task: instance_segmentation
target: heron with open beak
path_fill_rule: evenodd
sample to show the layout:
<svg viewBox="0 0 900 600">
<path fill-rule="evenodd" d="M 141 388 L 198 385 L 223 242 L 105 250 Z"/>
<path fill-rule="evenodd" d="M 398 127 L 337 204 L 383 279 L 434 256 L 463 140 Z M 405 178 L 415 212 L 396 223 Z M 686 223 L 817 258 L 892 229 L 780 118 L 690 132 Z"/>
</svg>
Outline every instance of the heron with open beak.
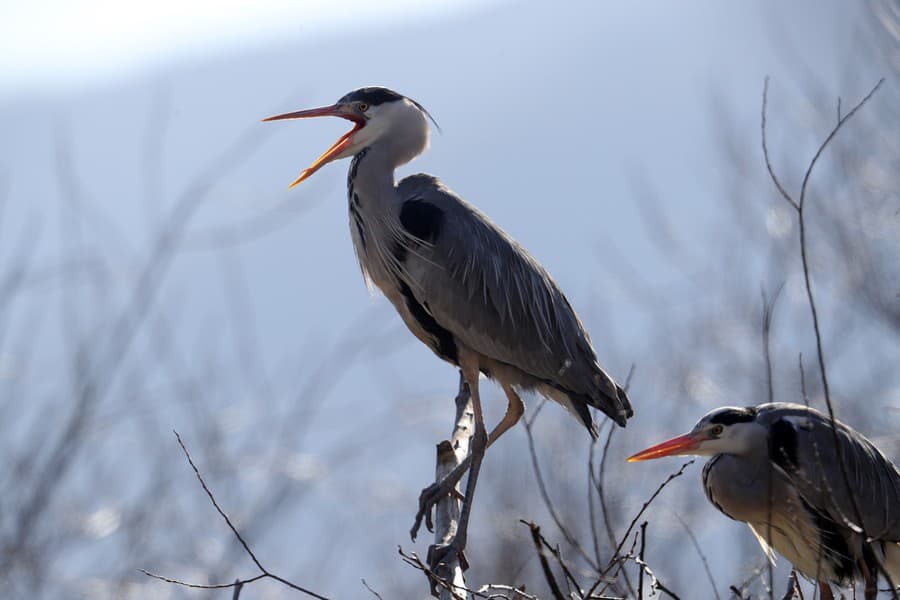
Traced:
<svg viewBox="0 0 900 600">
<path fill-rule="evenodd" d="M 865 581 L 865 599 L 875 599 L 879 573 L 893 586 L 900 585 L 900 471 L 872 442 L 850 427 L 804 405 L 786 403 L 772 403 L 746 408 L 727 407 L 716 409 L 701 418 L 690 431 L 630 456 L 629 462 L 683 455 L 712 456 L 701 473 L 707 498 L 719 510 L 730 518 L 747 523 L 770 560 L 774 560 L 773 549 L 783 555 L 804 577 L 818 582 L 823 600 L 834 598 L 829 583 L 850 587 L 857 580 Z"/>
<path fill-rule="evenodd" d="M 354 125 L 290 184 L 299 184 L 330 162 L 351 157 L 347 186 L 351 237 L 365 279 L 379 288 L 395 308 L 411 333 L 442 359 L 459 368 L 470 390 L 475 423 L 470 456 L 442 482 L 422 491 L 412 537 L 437 500 L 451 492 L 468 468 L 469 474 L 456 537 L 431 555 L 433 566 L 451 552 L 461 553 L 466 543 L 468 519 L 484 450 L 518 421 L 525 409 L 518 392 L 530 389 L 563 405 L 596 437 L 596 429 L 589 408 L 598 409 L 622 427 L 633 413 L 627 394 L 600 366 L 589 336 L 568 300 L 546 270 L 522 247 L 490 219 L 431 175 L 419 174 L 395 181 L 394 170 L 422 153 L 429 144 L 429 113 L 417 102 L 385 87 L 366 87 L 348 93 L 333 105 L 268 117 L 266 121 L 333 116 L 350 121 Z M 480 373 L 501 384 L 509 403 L 504 417 L 488 436 L 484 423 L 479 392 Z"/>
</svg>

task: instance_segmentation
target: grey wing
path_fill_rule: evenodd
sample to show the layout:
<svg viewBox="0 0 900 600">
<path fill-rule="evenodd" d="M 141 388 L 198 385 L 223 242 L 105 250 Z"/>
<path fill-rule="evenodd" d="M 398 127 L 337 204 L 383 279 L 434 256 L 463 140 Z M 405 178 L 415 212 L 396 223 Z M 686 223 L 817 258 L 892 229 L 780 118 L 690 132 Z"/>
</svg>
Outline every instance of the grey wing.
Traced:
<svg viewBox="0 0 900 600">
<path fill-rule="evenodd" d="M 598 362 L 587 333 L 564 295 L 549 275 L 529 253 L 479 211 L 429 175 L 416 175 L 403 180 L 398 188 L 407 210 L 440 215 L 439 231 L 429 231 L 430 243 L 408 250 L 404 274 L 415 296 L 440 324 L 472 349 L 493 359 L 513 366 L 544 382 L 591 399 L 590 404 L 601 409 L 624 426 L 624 416 L 631 416 L 630 406 L 624 393 L 603 370 Z M 419 239 L 423 237 L 414 223 L 403 223 Z"/>
<path fill-rule="evenodd" d="M 785 472 L 807 503 L 825 514 L 837 524 L 858 523 L 861 516 L 863 529 L 870 538 L 887 541 L 900 541 L 900 473 L 892 462 L 884 456 L 874 444 L 858 432 L 838 421 L 835 428 L 827 415 L 801 405 L 779 403 L 760 406 L 760 418 L 770 426 L 770 457 Z M 849 491 L 844 479 L 834 441 L 835 429 L 840 440 L 842 461 L 849 481 Z"/>
</svg>

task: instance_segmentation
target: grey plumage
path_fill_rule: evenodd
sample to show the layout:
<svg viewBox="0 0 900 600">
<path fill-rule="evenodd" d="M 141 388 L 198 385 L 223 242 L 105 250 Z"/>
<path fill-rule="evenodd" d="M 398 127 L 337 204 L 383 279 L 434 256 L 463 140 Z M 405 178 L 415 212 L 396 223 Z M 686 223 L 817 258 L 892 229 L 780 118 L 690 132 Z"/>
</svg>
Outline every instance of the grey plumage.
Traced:
<svg viewBox="0 0 900 600">
<path fill-rule="evenodd" d="M 445 187 L 433 176 L 418 174 L 401 181 L 397 189 L 405 203 L 421 202 L 436 208 L 442 216 L 442 226 L 433 243 L 422 243 L 413 238 L 401 277 L 408 283 L 417 301 L 462 344 L 491 359 L 493 370 L 516 385 L 558 396 L 565 394 L 575 411 L 589 429 L 593 426 L 585 404 L 600 409 L 622 426 L 632 413 L 627 397 L 599 365 L 587 333 L 565 296 L 550 276 L 530 254 L 477 209 Z M 492 365 L 487 365 L 488 375 L 492 375 Z"/>
<path fill-rule="evenodd" d="M 587 407 L 598 408 L 622 426 L 633 413 L 628 397 L 599 364 L 587 332 L 559 287 L 535 259 L 487 216 L 443 185 L 437 178 L 426 174 L 411 175 L 394 185 L 393 169 L 423 151 L 427 144 L 427 124 L 418 104 L 388 99 L 385 117 L 398 123 L 389 136 L 374 141 L 355 153 L 348 174 L 348 197 L 351 235 L 364 277 L 376 285 L 390 300 L 412 332 L 442 358 L 456 365 L 458 361 L 446 352 L 449 341 L 480 354 L 483 373 L 520 388 L 534 390 L 556 400 L 576 415 L 594 436 L 597 432 Z M 434 321 L 430 331 L 410 302 L 417 304 Z M 366 98 L 366 92 L 356 91 L 345 97 Z M 391 98 L 385 93 L 369 93 L 369 98 Z M 434 325 L 452 338 L 442 340 Z"/>
<path fill-rule="evenodd" d="M 600 366 L 584 327 L 561 290 L 537 261 L 485 215 L 427 174 L 412 175 L 395 184 L 394 171 L 427 149 L 429 138 L 428 114 L 420 104 L 386 88 L 369 87 L 352 91 L 332 106 L 279 115 L 266 120 L 336 116 L 355 122 L 354 128 L 343 136 L 291 185 L 298 184 L 330 161 L 353 156 L 347 180 L 351 238 L 366 282 L 376 285 L 394 306 L 411 332 L 439 357 L 459 367 L 470 390 L 475 423 L 470 456 L 438 485 L 423 491 L 412 535 L 437 499 L 452 491 L 466 469 L 471 469 L 455 539 L 431 555 L 433 567 L 449 552 L 463 551 L 473 495 L 484 450 L 520 419 L 525 409 L 517 391 L 534 390 L 562 404 L 582 422 L 593 436 L 598 435 L 588 407 L 598 408 L 623 428 L 633 411 L 627 395 Z M 509 402 L 505 416 L 488 436 L 484 425 L 479 390 L 480 372 L 501 384 Z"/>
<path fill-rule="evenodd" d="M 813 580 L 849 585 L 856 580 L 865 580 L 874 594 L 874 577 L 881 564 L 895 584 L 900 584 L 900 473 L 869 439 L 841 422 L 833 422 L 819 411 L 798 404 L 772 403 L 746 408 L 719 408 L 704 416 L 689 433 L 639 453 L 631 459 L 640 460 L 676 454 L 714 455 L 703 469 L 704 490 L 711 503 L 729 517 L 747 523 L 770 558 L 773 549 L 787 558 L 801 574 Z M 839 438 L 850 489 L 845 484 L 834 441 L 835 430 Z"/>
</svg>

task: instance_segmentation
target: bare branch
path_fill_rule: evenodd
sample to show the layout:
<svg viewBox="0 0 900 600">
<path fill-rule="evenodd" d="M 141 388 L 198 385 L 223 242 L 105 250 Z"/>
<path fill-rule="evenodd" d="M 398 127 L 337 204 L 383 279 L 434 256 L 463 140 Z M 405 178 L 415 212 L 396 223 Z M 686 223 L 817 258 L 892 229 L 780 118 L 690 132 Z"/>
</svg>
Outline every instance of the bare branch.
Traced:
<svg viewBox="0 0 900 600">
<path fill-rule="evenodd" d="M 695 535 L 691 529 L 681 516 L 676 513 L 675 516 L 686 532 L 691 540 L 700 557 L 714 594 L 717 600 L 720 600 L 720 596 L 717 590 L 717 586 L 706 556 Z"/>
<path fill-rule="evenodd" d="M 679 469 L 668 476 L 666 480 L 661 483 L 647 501 L 643 505 L 631 522 L 621 540 L 614 551 L 614 556 L 618 556 L 628 537 L 636 524 L 646 510 L 661 492 L 670 482 L 683 474 L 686 468 L 695 462 L 695 458 L 685 462 Z"/>
<path fill-rule="evenodd" d="M 533 425 L 538 413 L 537 410 L 531 419 L 525 418 L 523 421 L 528 440 L 528 445 L 533 468 L 541 497 L 553 521 L 566 540 L 581 556 L 593 569 L 597 570 L 599 567 L 583 547 L 575 536 L 568 529 L 562 522 L 550 497 L 545 484 L 538 460 L 532 429 Z"/>
<path fill-rule="evenodd" d="M 540 528 L 535 523 L 522 521 L 529 526 L 533 543 L 538 554 L 542 570 L 546 581 L 555 600 L 566 600 L 558 584 L 548 561 L 541 541 Z"/>
<path fill-rule="evenodd" d="M 763 305 L 762 332 L 762 342 L 763 354 L 765 362 L 768 402 L 770 403 L 774 402 L 774 392 L 773 377 L 771 355 L 771 327 L 777 302 L 781 292 L 784 287 L 783 283 L 777 289 L 770 302 L 764 288 L 761 288 L 761 293 Z"/>
<path fill-rule="evenodd" d="M 233 588 L 268 577 L 267 573 L 262 573 L 252 578 L 244 580 L 239 579 L 232 583 L 220 584 L 198 584 L 186 582 L 150 572 L 144 569 L 138 569 L 141 573 L 155 579 L 184 587 L 199 589 L 220 589 Z"/>
<path fill-rule="evenodd" d="M 192 588 L 207 589 L 239 588 L 246 584 L 265 578 L 270 578 L 290 588 L 303 593 L 319 600 L 329 600 L 328 598 L 297 585 L 292 582 L 270 572 L 263 566 L 219 504 L 206 483 L 177 431 L 173 431 L 177 440 L 203 489 L 219 514 L 224 520 L 244 549 L 262 573 L 254 577 L 245 580 L 237 579 L 234 583 L 224 584 L 215 584 L 209 585 L 189 583 L 155 574 L 142 569 L 141 572 L 150 577 L 170 583 Z M 235 597 L 239 594 L 239 590 L 235 592 Z"/>
<path fill-rule="evenodd" d="M 785 189 L 776 175 L 770 160 L 767 144 L 766 127 L 766 118 L 767 100 L 769 77 L 765 76 L 764 85 L 761 114 L 761 123 L 762 145 L 766 166 L 770 176 L 777 189 L 784 199 L 796 210 L 800 210 L 799 206 Z"/>
<path fill-rule="evenodd" d="M 379 600 L 383 600 L 380 594 L 370 587 L 369 585 L 363 577 L 361 581 L 364 587 L 373 595 Z"/>
<path fill-rule="evenodd" d="M 836 418 L 830 392 L 818 313 L 811 281 L 808 253 L 805 213 L 806 194 L 813 170 L 825 150 L 846 122 L 855 115 L 857 111 L 865 105 L 879 89 L 885 81 L 882 77 L 869 92 L 844 116 L 840 117 L 840 98 L 838 104 L 838 121 L 820 145 L 807 167 L 802 181 L 799 200 L 795 205 L 798 213 L 801 259 L 808 304 L 812 318 L 816 344 L 819 369 L 827 411 L 831 422 L 831 432 L 846 494 L 849 499 L 853 513 L 854 523 L 846 515 L 840 514 L 846 526 L 865 535 L 863 518 L 850 479 L 844 459 L 844 449 L 836 424 Z M 768 81 L 764 85 L 763 107 L 763 137 L 765 153 L 765 109 Z M 879 569 L 894 589 L 890 575 L 876 557 Z M 786 195 L 771 170 L 770 171 L 773 181 L 782 193 Z M 895 588 L 891 594 L 896 600 L 899 596 Z M 839 514 L 842 512 L 839 506 L 835 506 Z"/>
<path fill-rule="evenodd" d="M 509 585 L 495 584 L 486 584 L 477 590 L 461 586 L 454 586 L 429 568 L 415 553 L 406 554 L 401 547 L 398 547 L 398 551 L 404 562 L 415 568 L 420 570 L 439 587 L 452 593 L 454 599 L 460 599 L 459 592 L 470 594 L 474 597 L 489 600 L 539 600 L 536 596 L 530 595 Z M 488 593 L 492 589 L 512 592 L 512 596 L 505 593 L 499 594 Z"/>
</svg>

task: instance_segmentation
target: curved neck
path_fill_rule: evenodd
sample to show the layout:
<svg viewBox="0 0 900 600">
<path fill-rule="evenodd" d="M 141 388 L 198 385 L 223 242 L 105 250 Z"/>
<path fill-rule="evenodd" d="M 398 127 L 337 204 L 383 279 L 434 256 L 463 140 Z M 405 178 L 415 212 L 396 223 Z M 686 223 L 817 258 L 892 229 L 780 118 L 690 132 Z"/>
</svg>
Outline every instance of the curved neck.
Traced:
<svg viewBox="0 0 900 600">
<path fill-rule="evenodd" d="M 348 174 L 348 197 L 350 201 L 365 206 L 371 206 L 372 202 L 382 204 L 396 199 L 396 191 L 394 183 L 394 167 L 388 159 L 386 154 L 379 151 L 378 145 L 376 144 L 362 150 L 353 157 Z"/>
</svg>

